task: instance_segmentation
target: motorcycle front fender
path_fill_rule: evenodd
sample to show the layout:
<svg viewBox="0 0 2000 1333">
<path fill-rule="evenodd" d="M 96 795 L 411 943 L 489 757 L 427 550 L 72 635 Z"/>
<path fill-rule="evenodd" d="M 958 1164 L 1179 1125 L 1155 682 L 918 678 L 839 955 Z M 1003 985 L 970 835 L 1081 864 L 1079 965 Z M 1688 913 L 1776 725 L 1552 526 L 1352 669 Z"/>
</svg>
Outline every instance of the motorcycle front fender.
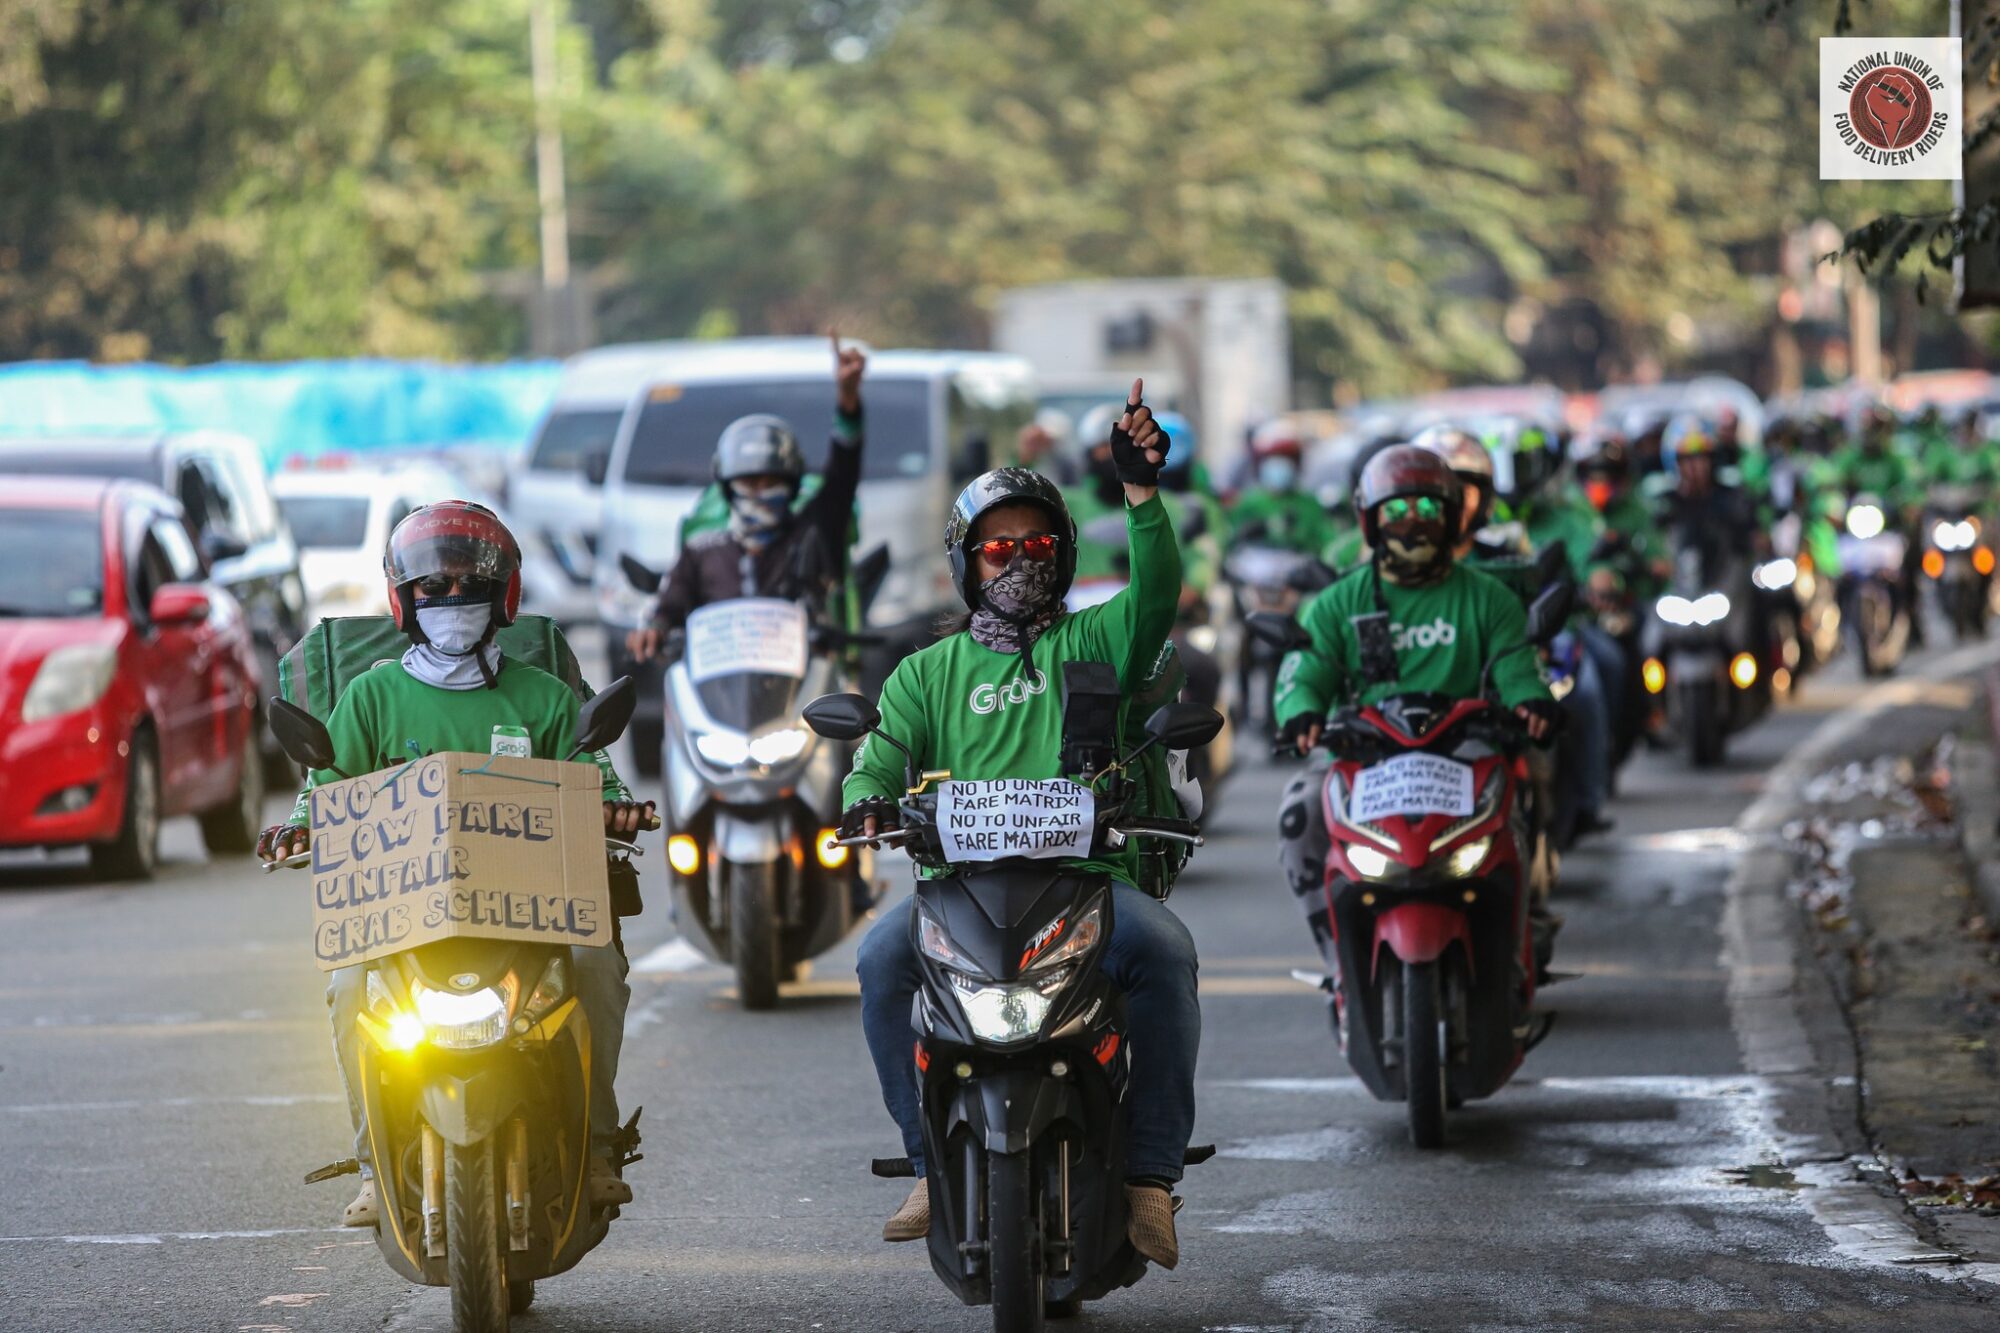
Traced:
<svg viewBox="0 0 2000 1333">
<path fill-rule="evenodd" d="M 1470 934 L 1465 914 L 1449 905 L 1427 902 L 1409 902 L 1391 908 L 1376 917 L 1376 952 L 1385 945 L 1403 963 L 1421 964 L 1436 961 L 1454 941 L 1463 944 L 1469 960 L 1472 954 Z"/>
<path fill-rule="evenodd" d="M 417 1106 L 424 1120 L 448 1143 L 468 1147 L 489 1137 L 519 1110 L 527 1096 L 520 1065 L 514 1061 L 502 1061 L 468 1072 L 435 1071 L 427 1076 L 417 1096 Z"/>
<path fill-rule="evenodd" d="M 1072 1085 L 1034 1070 L 1013 1069 L 989 1073 L 959 1085 L 953 1100 L 952 1120 L 964 1123 L 989 1153 L 1013 1154 L 1025 1151 L 1052 1125 L 1064 1119 L 1079 1118 Z"/>
<path fill-rule="evenodd" d="M 772 814 L 749 820 L 731 813 L 727 807 L 717 807 L 714 818 L 713 844 L 718 857 L 731 864 L 767 864 L 778 860 L 785 854 L 784 822 Z"/>
</svg>

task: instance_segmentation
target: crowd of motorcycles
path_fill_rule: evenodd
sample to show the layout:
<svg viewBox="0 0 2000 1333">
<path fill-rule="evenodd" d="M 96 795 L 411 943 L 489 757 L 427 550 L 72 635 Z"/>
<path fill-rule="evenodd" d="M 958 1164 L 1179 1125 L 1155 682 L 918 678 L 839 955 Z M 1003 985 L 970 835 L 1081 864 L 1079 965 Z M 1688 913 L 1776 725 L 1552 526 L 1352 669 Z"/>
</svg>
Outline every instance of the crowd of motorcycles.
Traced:
<svg viewBox="0 0 2000 1333">
<path fill-rule="evenodd" d="M 1891 673 L 1920 632 L 1924 606 L 1958 638 L 1983 637 L 1993 606 L 1995 468 L 1977 425 L 1870 411 L 1849 432 L 1830 422 L 1778 421 L 1749 447 L 1726 416 L 1605 423 L 1572 436 L 1551 422 L 1467 423 L 1494 458 L 1489 541 L 1509 543 L 1540 576 L 1527 592 L 1527 641 L 1500 650 L 1540 654 L 1560 700 L 1605 662 L 1611 769 L 1641 747 L 1681 749 L 1697 767 L 1721 763 L 1730 739 L 1848 645 L 1868 676 Z M 932 1192 L 931 1263 L 962 1301 L 991 1306 L 996 1330 L 1035 1329 L 1141 1277 L 1146 1266 L 1126 1236 L 1123 1160 L 1129 1061 L 1123 996 L 1098 967 L 1112 932 L 1106 883 L 1042 860 L 955 867 L 937 837 L 937 782 L 910 759 L 897 842 L 913 861 L 924 980 L 912 1022 Z M 1342 1053 L 1374 1096 L 1405 1104 L 1414 1143 L 1442 1144 L 1451 1108 L 1497 1092 L 1548 1028 L 1533 1004 L 1551 973 L 1530 921 L 1553 889 L 1562 851 L 1590 831 L 1570 750 L 1538 757 L 1521 723 L 1484 690 L 1467 700 L 1404 694 L 1329 719 L 1324 794 L 1333 841 L 1324 876 L 1334 947 L 1331 975 L 1302 977 L 1326 992 Z M 560 949 L 456 940 L 370 966 L 367 1123 L 380 1131 L 384 1257 L 407 1279 L 450 1287 L 459 1328 L 501 1329 L 533 1299 L 534 1282 L 569 1268 L 602 1239 L 617 1208 L 592 1210 L 583 1194 L 583 1097 L 594 1039 L 567 988 Z M 786 602 L 746 598 L 701 608 L 688 633 L 787 645 L 779 654 L 716 668 L 670 653 L 663 812 L 675 924 L 698 949 L 733 967 L 745 1008 L 774 1007 L 782 984 L 853 932 L 881 893 L 868 840 L 839 836 L 840 785 L 858 743 L 871 736 L 902 751 L 862 689 L 869 635 Z M 1135 814 L 1120 777 L 1096 795 L 1091 846 L 1116 848 L 1133 837 L 1196 848 L 1249 735 L 1268 735 L 1270 686 L 1283 655 L 1305 642 L 1294 616 L 1306 599 L 1365 558 L 1343 504 L 1319 502 L 1328 523 L 1304 537 L 1232 519 L 1228 499 L 1191 468 L 1179 482 L 1182 544 L 1208 543 L 1219 578 L 1188 596 L 1174 639 L 1189 680 L 1183 699 L 1154 711 L 1138 745 L 1076 725 L 1078 770 L 1123 774 L 1150 747 L 1185 754 L 1203 800 L 1181 820 Z M 1380 809 L 1369 776 L 1387 770 L 1464 783 L 1465 805 Z M 601 749 L 633 713 L 630 682 L 617 682 L 583 710 L 575 750 Z M 281 737 L 296 761 L 322 767 L 332 754 L 322 726 L 297 709 L 280 709 Z M 1266 433 L 1251 448 L 1266 481 L 1297 477 L 1301 443 Z M 1123 585 L 1114 560 L 1072 594 L 1083 605 Z M 649 590 L 660 573 L 631 564 L 626 575 Z M 1093 538 L 1122 550 L 1123 519 Z M 875 1162 L 878 1175 L 910 1174 L 899 1157 Z M 488 993 L 504 999 L 492 1015 L 468 1007 Z M 621 1153 L 637 1161 L 636 1114 Z"/>
</svg>

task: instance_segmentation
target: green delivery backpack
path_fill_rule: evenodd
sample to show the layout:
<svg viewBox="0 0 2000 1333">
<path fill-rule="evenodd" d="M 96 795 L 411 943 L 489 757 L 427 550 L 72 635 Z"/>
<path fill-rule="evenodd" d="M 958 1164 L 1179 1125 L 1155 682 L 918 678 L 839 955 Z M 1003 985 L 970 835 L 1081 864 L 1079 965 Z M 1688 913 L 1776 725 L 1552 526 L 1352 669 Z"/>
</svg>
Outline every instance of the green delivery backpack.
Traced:
<svg viewBox="0 0 2000 1333">
<path fill-rule="evenodd" d="M 308 631 L 281 660 L 278 673 L 279 696 L 323 720 L 329 717 L 344 690 L 360 675 L 383 661 L 400 660 L 410 641 L 389 616 L 325 618 Z M 567 683 L 581 702 L 593 696 L 557 623 L 545 616 L 525 614 L 497 633 L 494 640 L 506 656 L 543 669 Z"/>
</svg>

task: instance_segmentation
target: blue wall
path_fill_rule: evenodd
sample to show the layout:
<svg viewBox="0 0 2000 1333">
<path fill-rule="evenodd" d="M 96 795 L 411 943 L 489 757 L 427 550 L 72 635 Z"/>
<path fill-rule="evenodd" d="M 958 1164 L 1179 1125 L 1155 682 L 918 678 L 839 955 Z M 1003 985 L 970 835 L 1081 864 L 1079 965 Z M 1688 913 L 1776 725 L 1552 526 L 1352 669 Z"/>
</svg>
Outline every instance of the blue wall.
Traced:
<svg viewBox="0 0 2000 1333">
<path fill-rule="evenodd" d="M 356 360 L 267 364 L 225 363 L 186 368 L 147 364 L 100 366 L 79 362 L 32 362 L 0 366 L 0 435 L 119 433 L 202 428 L 230 429 L 256 441 L 273 468 L 292 456 L 443 445 L 486 444 L 501 450 L 525 443 L 553 394 L 561 366 L 555 361 L 468 365 Z"/>
</svg>

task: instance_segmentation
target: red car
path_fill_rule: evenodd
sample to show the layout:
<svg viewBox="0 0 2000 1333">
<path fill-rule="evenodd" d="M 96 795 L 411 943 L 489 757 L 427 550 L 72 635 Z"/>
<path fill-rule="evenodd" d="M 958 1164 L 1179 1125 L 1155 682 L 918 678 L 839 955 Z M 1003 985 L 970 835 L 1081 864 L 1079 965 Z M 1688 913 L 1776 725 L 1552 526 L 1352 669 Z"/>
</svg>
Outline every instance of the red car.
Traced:
<svg viewBox="0 0 2000 1333">
<path fill-rule="evenodd" d="M 259 681 L 251 637 L 236 599 L 210 582 L 173 499 L 150 485 L 125 481 L 0 476 L 0 806 L 0 847 L 87 845 L 94 870 L 118 878 L 148 878 L 156 867 L 162 818 L 195 813 L 212 853 L 251 852 L 261 823 L 263 787 L 259 750 Z"/>
</svg>

